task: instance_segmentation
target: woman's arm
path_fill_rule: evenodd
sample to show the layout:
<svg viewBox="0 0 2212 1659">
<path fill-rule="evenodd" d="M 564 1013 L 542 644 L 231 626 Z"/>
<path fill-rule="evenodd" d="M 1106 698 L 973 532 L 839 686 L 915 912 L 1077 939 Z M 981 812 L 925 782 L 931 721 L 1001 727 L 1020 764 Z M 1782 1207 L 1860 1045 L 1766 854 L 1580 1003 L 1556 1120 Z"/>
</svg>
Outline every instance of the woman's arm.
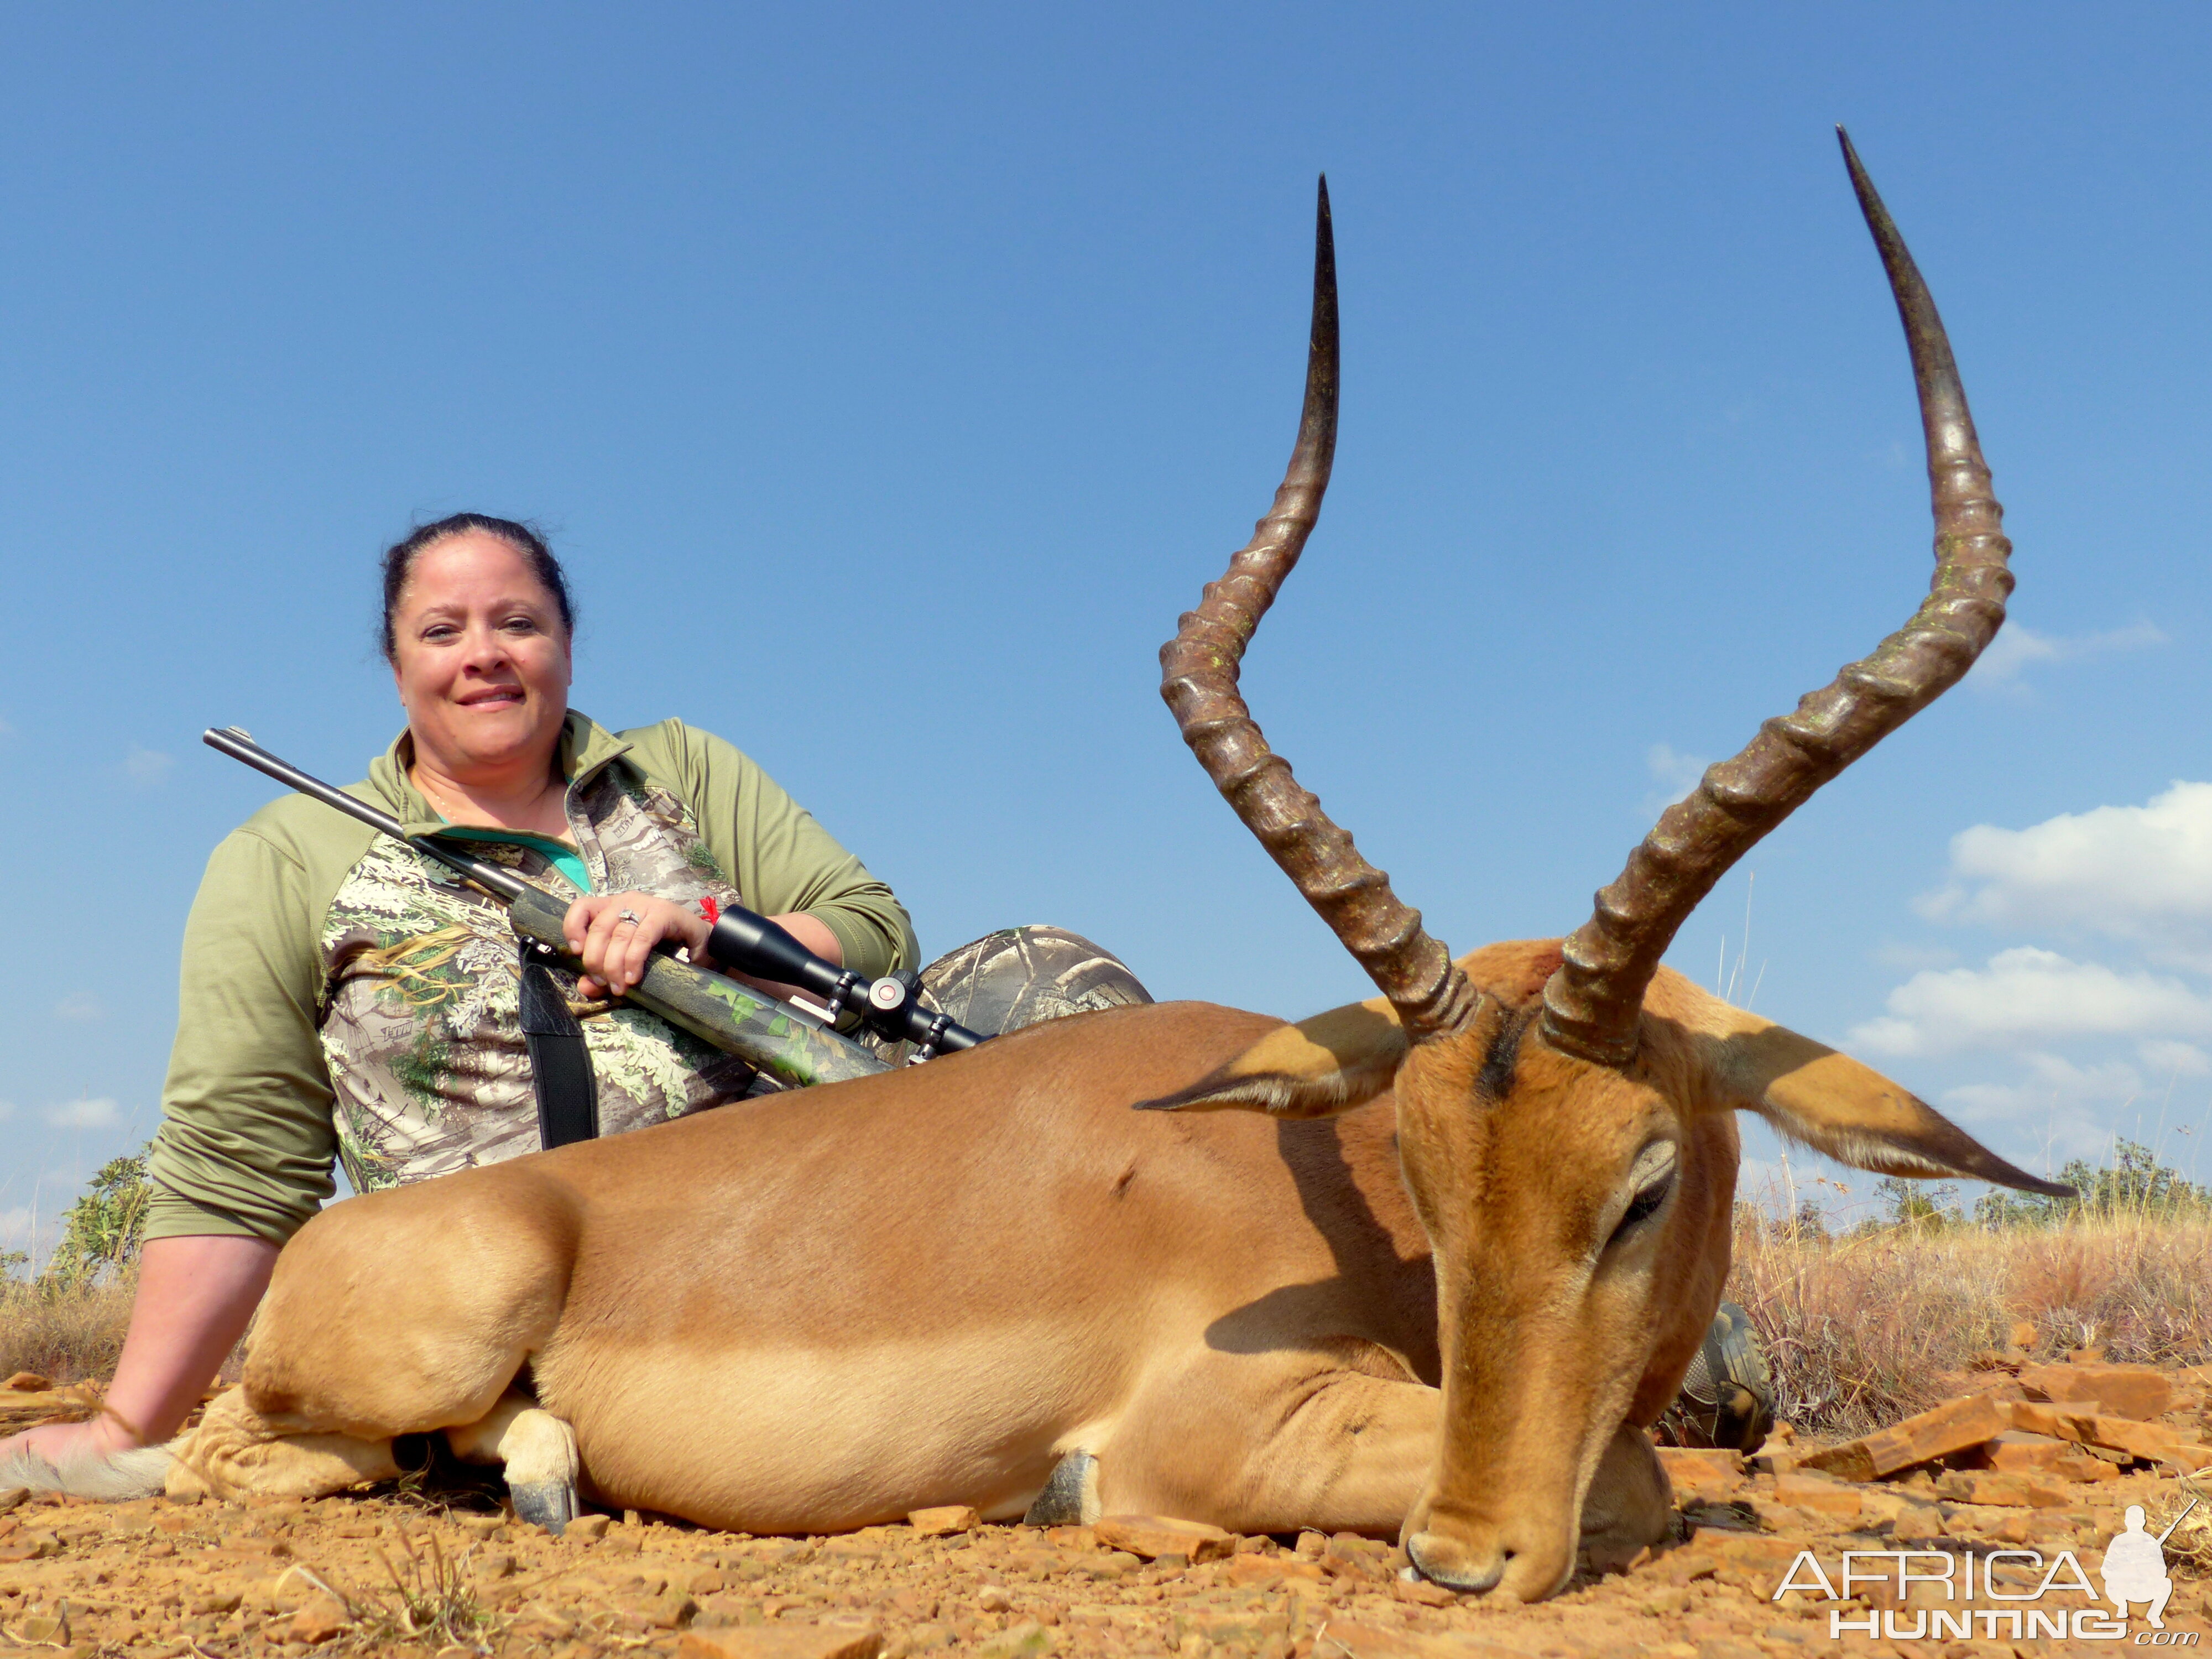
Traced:
<svg viewBox="0 0 2212 1659">
<path fill-rule="evenodd" d="M 333 1191 L 331 1170 L 336 1147 L 331 1082 L 318 1027 L 325 969 L 318 933 L 332 896 L 364 849 L 341 815 L 297 795 L 271 805 L 216 848 L 186 922 L 183 942 L 177 1033 L 161 1098 L 162 1121 L 149 1158 L 148 1240 L 240 1234 L 283 1241 L 311 1218 Z"/>
<path fill-rule="evenodd" d="M 868 980 L 898 968 L 916 968 L 920 959 L 910 922 L 891 891 L 748 757 L 719 738 L 671 721 L 622 735 L 634 744 L 635 760 L 649 778 L 671 789 L 692 811 L 701 835 L 747 906 L 790 926 L 789 916 L 801 915 L 840 944 L 835 954 L 821 948 L 826 940 L 808 932 L 801 941 Z"/>
<path fill-rule="evenodd" d="M 114 1380 L 106 1393 L 104 1413 L 86 1423 L 50 1425 L 0 1442 L 0 1464 L 16 1451 L 33 1451 L 56 1466 L 79 1452 L 101 1455 L 167 1440 L 199 1399 L 245 1329 L 270 1280 L 279 1247 L 257 1237 L 204 1235 L 156 1239 L 144 1245 L 130 1327 Z"/>
<path fill-rule="evenodd" d="M 839 967 L 845 966 L 843 945 L 836 934 L 819 919 L 806 912 L 793 912 L 769 918 L 812 953 Z"/>
</svg>

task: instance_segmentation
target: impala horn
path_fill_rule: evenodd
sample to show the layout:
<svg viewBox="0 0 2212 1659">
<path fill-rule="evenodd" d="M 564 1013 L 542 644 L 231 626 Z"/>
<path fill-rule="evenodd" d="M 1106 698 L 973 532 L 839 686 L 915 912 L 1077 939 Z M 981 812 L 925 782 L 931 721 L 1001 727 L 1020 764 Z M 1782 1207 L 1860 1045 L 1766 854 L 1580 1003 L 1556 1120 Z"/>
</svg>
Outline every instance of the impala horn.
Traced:
<svg viewBox="0 0 2212 1659">
<path fill-rule="evenodd" d="M 1182 616 L 1176 637 L 1162 648 L 1163 694 L 1195 757 L 1231 806 L 1388 998 L 1409 1036 L 1418 1042 L 1457 1030 L 1474 1010 L 1476 994 L 1443 945 L 1423 928 L 1419 913 L 1397 899 L 1386 876 L 1362 858 L 1350 836 L 1327 816 L 1315 796 L 1298 785 L 1287 762 L 1270 750 L 1238 689 L 1239 665 L 1250 639 L 1297 561 L 1317 518 L 1334 459 L 1339 391 L 1338 310 L 1331 217 L 1325 175 L 1319 185 L 1311 334 L 1304 410 L 1294 452 L 1271 509 L 1219 580 L 1206 585 L 1199 608 Z"/>
<path fill-rule="evenodd" d="M 1769 720 L 1738 756 L 1710 767 L 1692 793 L 1665 811 L 1613 883 L 1596 894 L 1593 917 L 1565 943 L 1563 962 L 1545 987 L 1543 1030 L 1553 1045 L 1599 1063 L 1622 1066 L 1635 1054 L 1644 995 L 1676 931 L 1720 877 L 1819 788 L 1966 674 L 2001 626 L 2014 580 L 2006 565 L 2010 550 L 1948 341 L 1926 286 L 1844 130 L 1838 128 L 1844 161 L 1887 276 L 1907 337 L 1921 408 L 1936 526 L 1936 568 L 1928 598 L 1905 626 L 1820 690 L 1804 696 L 1794 714 Z"/>
</svg>

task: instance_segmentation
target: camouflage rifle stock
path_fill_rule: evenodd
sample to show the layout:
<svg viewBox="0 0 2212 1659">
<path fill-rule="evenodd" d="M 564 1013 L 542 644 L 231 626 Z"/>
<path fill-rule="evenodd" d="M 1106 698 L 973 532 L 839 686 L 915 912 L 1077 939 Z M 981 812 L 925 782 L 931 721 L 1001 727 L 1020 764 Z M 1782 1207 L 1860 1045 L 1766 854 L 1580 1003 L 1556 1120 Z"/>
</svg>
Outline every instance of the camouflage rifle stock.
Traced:
<svg viewBox="0 0 2212 1659">
<path fill-rule="evenodd" d="M 807 1086 L 887 1071 L 886 1063 L 812 1013 L 725 975 L 677 959 L 665 950 L 655 951 L 641 981 L 625 998 L 792 1086 Z M 872 1026 L 924 1042 L 926 1052 L 971 1046 L 980 1038 L 921 1006 L 910 988 L 894 979 L 862 987 L 857 976 L 809 953 L 779 927 L 751 913 L 731 906 L 716 922 L 712 940 L 716 961 L 824 994 L 834 1012 L 849 1000 Z M 506 906 L 514 933 L 568 961 L 564 926 L 568 905 L 506 870 L 428 836 L 410 836 L 399 821 L 361 799 L 283 763 L 237 727 L 207 730 L 204 742 L 274 779 L 414 848 Z"/>
</svg>

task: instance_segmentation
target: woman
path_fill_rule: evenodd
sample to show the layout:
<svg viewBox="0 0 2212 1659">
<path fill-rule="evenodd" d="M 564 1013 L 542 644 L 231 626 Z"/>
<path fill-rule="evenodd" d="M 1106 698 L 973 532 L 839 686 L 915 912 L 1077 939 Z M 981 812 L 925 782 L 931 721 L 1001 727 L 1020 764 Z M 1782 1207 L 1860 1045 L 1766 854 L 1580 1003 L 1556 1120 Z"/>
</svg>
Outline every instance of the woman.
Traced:
<svg viewBox="0 0 2212 1659">
<path fill-rule="evenodd" d="M 501 909 L 421 855 L 303 796 L 264 806 L 214 854 L 185 930 L 179 1027 L 149 1173 L 155 1190 L 127 1342 L 100 1417 L 0 1442 L 0 1465 L 28 1450 L 70 1474 L 173 1435 L 246 1328 L 283 1243 L 331 1194 L 334 1156 L 361 1192 L 538 1150 L 539 1119 L 519 1013 L 520 954 Z M 584 972 L 562 986 L 586 1032 L 604 1134 L 720 1106 L 766 1085 L 744 1062 L 619 1000 L 664 939 L 703 960 L 710 925 L 701 902 L 738 902 L 769 915 L 811 951 L 868 979 L 911 966 L 919 953 L 906 914 L 890 892 L 737 749 L 677 721 L 612 735 L 568 708 L 573 611 L 562 568 L 525 525 L 466 513 L 422 527 L 385 555 L 382 643 L 409 725 L 356 791 L 421 832 L 456 836 L 570 904 L 566 931 Z M 933 1003 L 976 1030 L 1000 1030 L 1088 1007 L 1150 1000 L 1121 963 L 1070 933 L 1019 928 L 962 948 L 922 975 Z"/>
</svg>

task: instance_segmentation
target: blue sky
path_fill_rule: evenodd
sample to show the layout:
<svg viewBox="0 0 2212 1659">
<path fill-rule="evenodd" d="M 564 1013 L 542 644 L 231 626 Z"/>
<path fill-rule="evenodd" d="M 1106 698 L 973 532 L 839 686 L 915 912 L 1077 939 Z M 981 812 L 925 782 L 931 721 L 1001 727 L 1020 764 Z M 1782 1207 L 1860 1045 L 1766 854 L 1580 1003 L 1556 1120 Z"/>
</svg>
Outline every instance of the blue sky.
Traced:
<svg viewBox="0 0 2212 1659">
<path fill-rule="evenodd" d="M 398 729 L 395 700 L 370 645 L 375 553 L 419 519 L 466 507 L 542 520 L 572 566 L 583 608 L 576 704 L 611 726 L 680 714 L 746 747 L 902 893 L 931 952 L 1009 922 L 1058 921 L 1119 951 L 1157 991 L 1301 1015 L 1370 990 L 1189 761 L 1156 696 L 1156 648 L 1268 501 L 1291 437 L 1302 362 L 1313 175 L 1331 177 L 1345 301 L 1344 439 L 1322 528 L 1255 649 L 1246 682 L 1269 736 L 1453 946 L 1570 930 L 1669 795 L 1904 618 L 1926 585 L 1929 524 L 1905 354 L 1831 136 L 1848 123 L 1943 306 L 2018 548 L 2015 618 L 1990 664 L 1814 799 L 1727 881 L 1679 939 L 1677 967 L 1883 1066 L 2033 1168 L 2138 1133 L 2187 1168 L 2212 1088 L 2212 771 L 2204 754 L 2212 137 L 2203 9 L 1963 5 L 601 9 L 16 8 L 0 76 L 0 751 L 19 783 L 4 834 L 16 945 L 0 970 L 0 1248 L 155 1124 L 183 917 L 209 849 L 269 791 L 195 738 L 233 721 L 311 769 L 350 780 Z"/>
</svg>

